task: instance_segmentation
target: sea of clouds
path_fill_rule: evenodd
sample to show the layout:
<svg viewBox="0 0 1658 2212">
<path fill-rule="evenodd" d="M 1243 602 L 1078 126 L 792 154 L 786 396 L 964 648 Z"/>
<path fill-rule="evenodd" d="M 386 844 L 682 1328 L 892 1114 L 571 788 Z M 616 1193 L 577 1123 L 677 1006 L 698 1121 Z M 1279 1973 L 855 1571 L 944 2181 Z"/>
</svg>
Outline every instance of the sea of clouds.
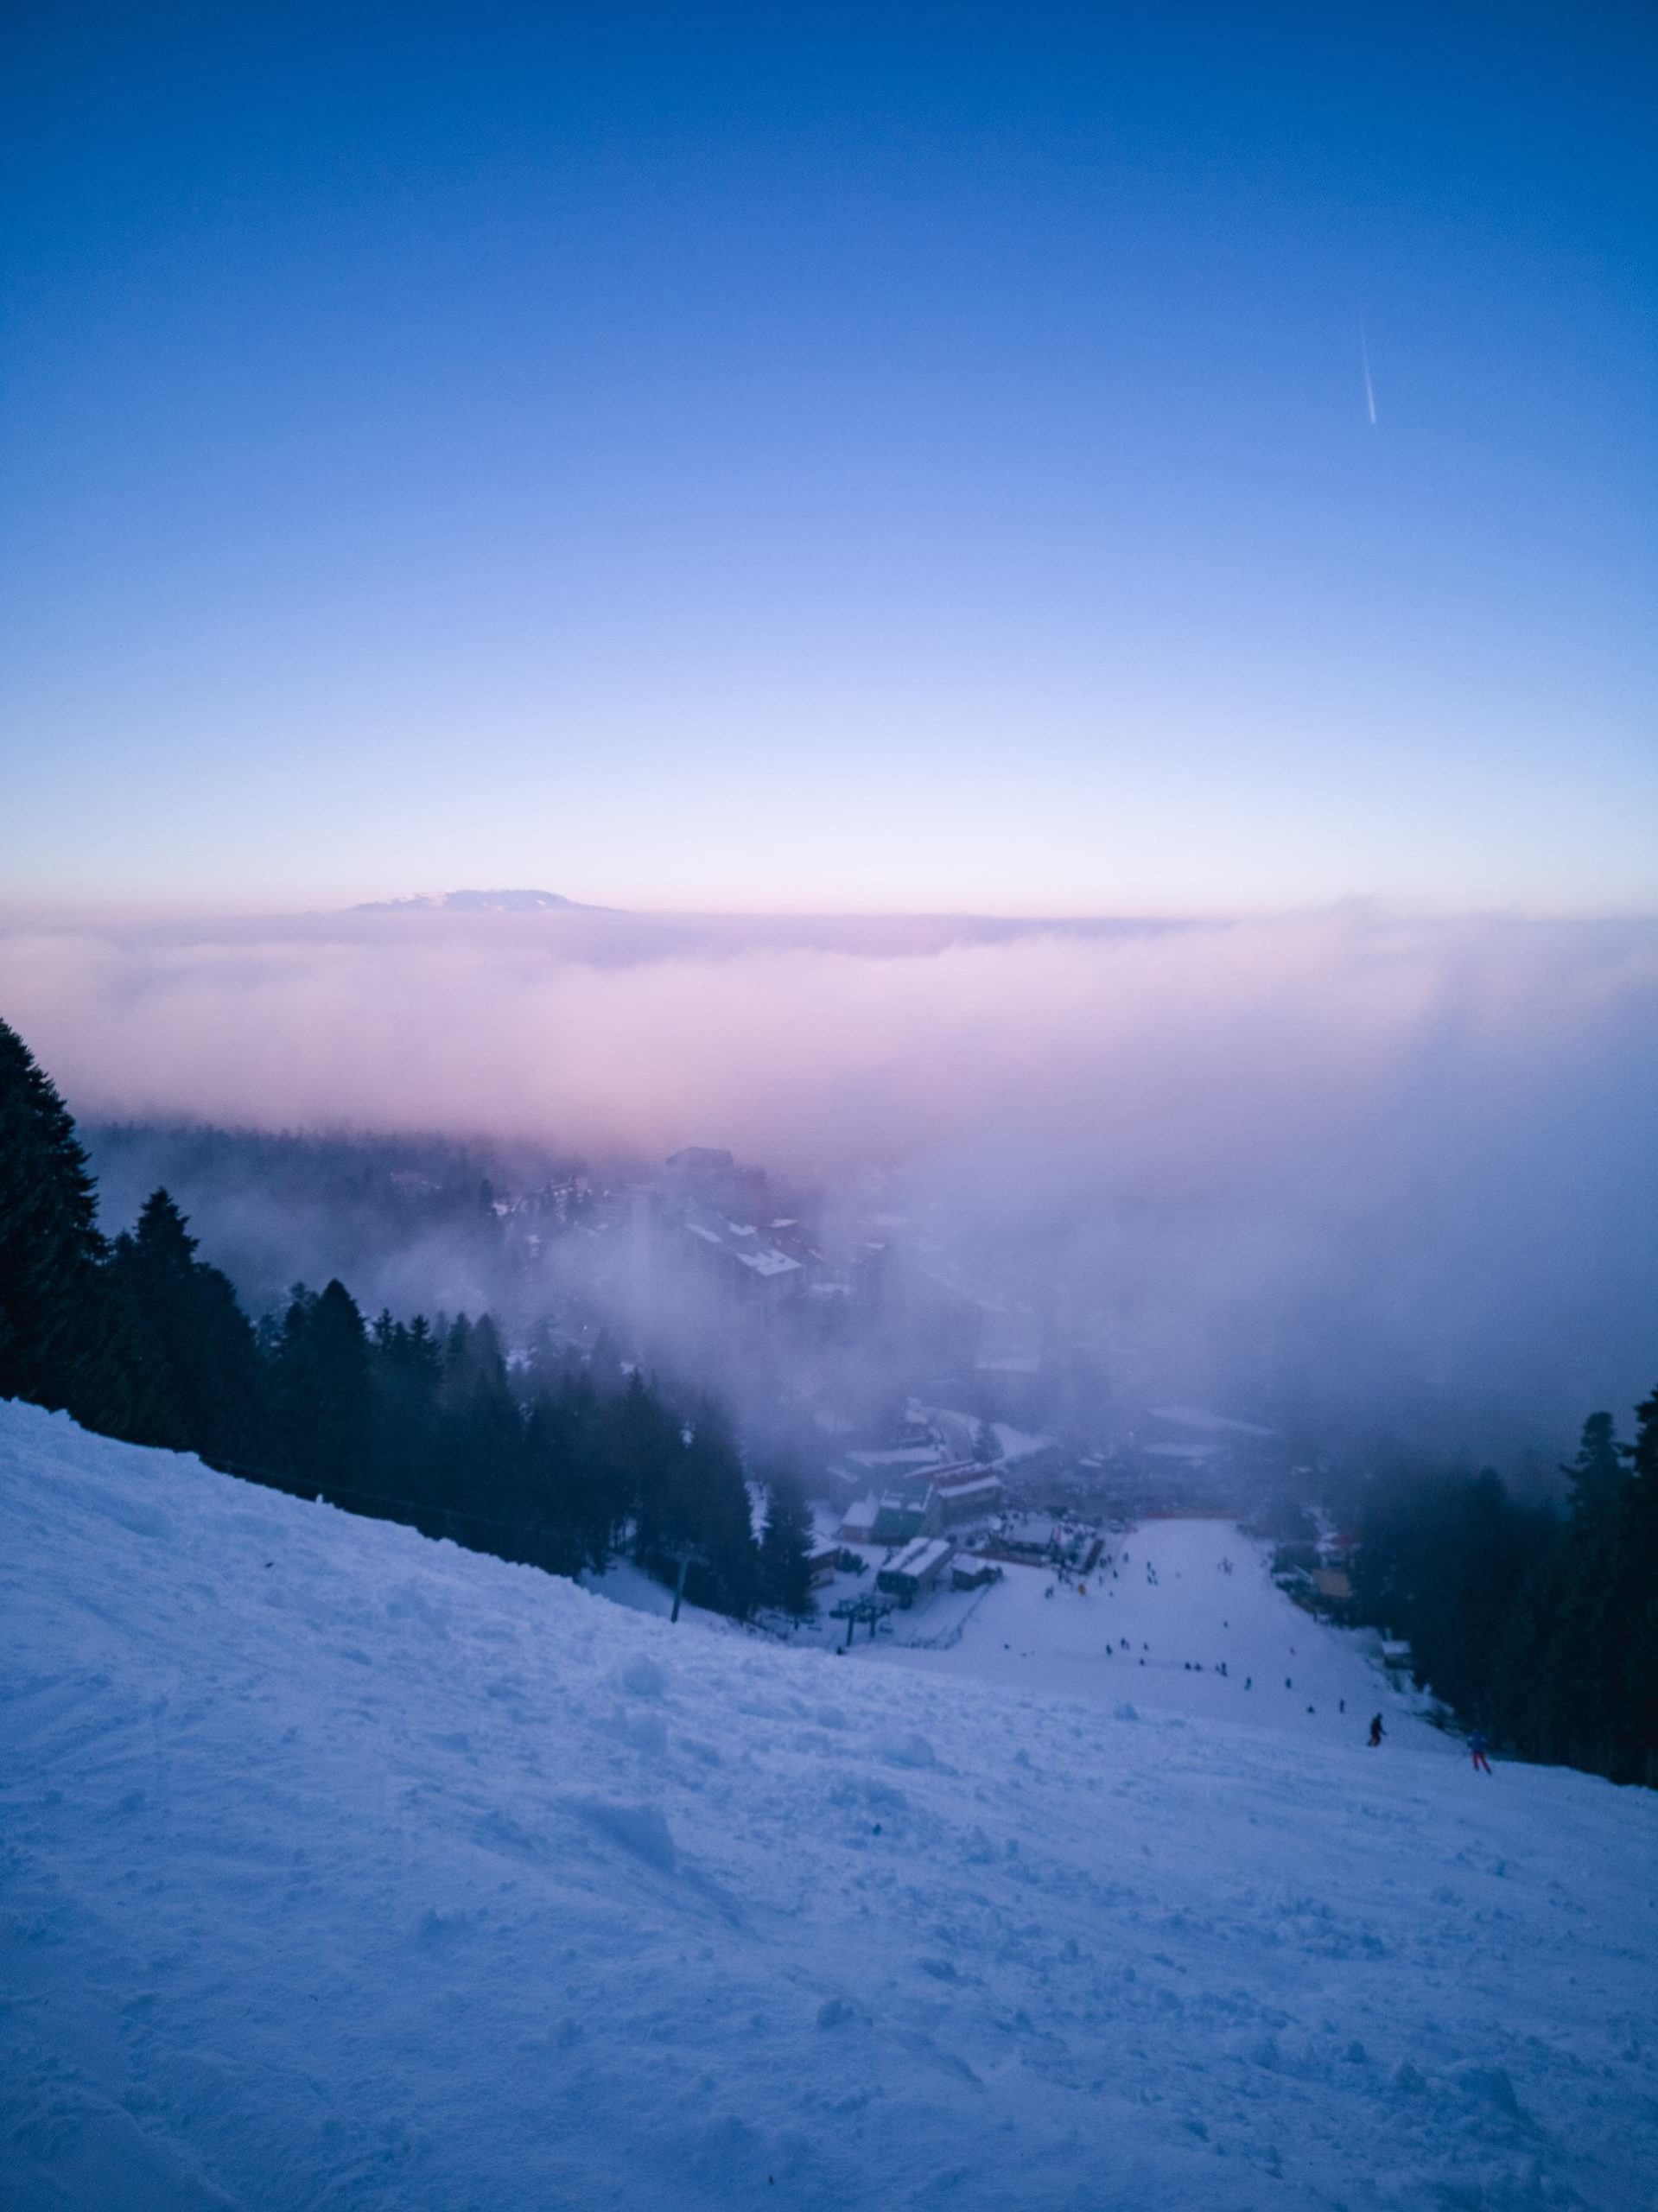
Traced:
<svg viewBox="0 0 1658 2212">
<path fill-rule="evenodd" d="M 1360 908 L 1194 927 L 694 920 L 571 914 L 365 913 L 187 925 L 13 924 L 0 932 L 0 1004 L 80 1114 L 287 1128 L 432 1129 L 652 1160 L 684 1143 L 716 1144 L 788 1174 L 848 1184 L 870 1167 L 901 1171 L 912 1201 L 981 1268 L 1092 1282 L 1191 1331 L 1194 1372 L 1267 1361 L 1396 1376 L 1467 1404 L 1537 1399 L 1560 1423 L 1571 1406 L 1623 1402 L 1658 1379 L 1658 923 L 1414 919 Z"/>
</svg>

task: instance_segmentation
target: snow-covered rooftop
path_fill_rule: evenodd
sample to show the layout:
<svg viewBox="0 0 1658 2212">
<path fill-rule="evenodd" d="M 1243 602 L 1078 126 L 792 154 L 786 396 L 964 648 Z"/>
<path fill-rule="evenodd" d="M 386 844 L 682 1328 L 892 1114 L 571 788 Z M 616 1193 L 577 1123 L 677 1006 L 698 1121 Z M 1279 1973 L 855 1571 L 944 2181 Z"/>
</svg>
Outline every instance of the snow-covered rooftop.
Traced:
<svg viewBox="0 0 1658 2212">
<path fill-rule="evenodd" d="M 883 1573 L 919 1578 L 926 1574 L 947 1560 L 954 1551 L 954 1544 L 948 1539 L 922 1536 L 913 1540 L 895 1557 L 886 1564 Z"/>
<path fill-rule="evenodd" d="M 735 1252 L 733 1255 L 740 1264 L 758 1275 L 768 1278 L 800 1271 L 802 1263 L 772 1248 L 763 1247 L 758 1250 Z"/>
</svg>

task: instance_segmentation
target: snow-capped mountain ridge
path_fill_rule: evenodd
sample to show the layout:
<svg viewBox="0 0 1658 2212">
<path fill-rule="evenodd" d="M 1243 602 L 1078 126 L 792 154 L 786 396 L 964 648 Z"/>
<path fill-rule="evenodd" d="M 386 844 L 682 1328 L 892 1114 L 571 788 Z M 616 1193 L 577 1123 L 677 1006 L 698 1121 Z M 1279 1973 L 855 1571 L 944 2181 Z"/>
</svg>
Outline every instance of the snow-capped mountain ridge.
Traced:
<svg viewBox="0 0 1658 2212">
<path fill-rule="evenodd" d="M 349 910 L 357 912 L 452 912 L 573 911 L 594 912 L 605 910 L 586 907 L 562 894 L 538 889 L 462 889 L 437 893 L 417 893 L 408 897 L 361 903 Z"/>
</svg>

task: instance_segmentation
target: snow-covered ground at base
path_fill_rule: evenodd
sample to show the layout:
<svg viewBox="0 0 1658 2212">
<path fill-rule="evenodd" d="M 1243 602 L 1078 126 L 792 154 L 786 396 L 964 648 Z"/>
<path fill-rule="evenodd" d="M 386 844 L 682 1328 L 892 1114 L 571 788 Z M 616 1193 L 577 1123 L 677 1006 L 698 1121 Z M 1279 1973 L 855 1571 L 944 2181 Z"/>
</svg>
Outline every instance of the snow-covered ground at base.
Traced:
<svg viewBox="0 0 1658 2212">
<path fill-rule="evenodd" d="M 1107 1540 L 1111 1548 L 1094 1572 L 1062 1580 L 1049 1567 L 1001 1561 L 1001 1580 L 979 1591 L 938 1587 L 909 1609 L 891 1611 L 873 1639 L 866 1625 L 856 1628 L 851 1655 L 1023 1689 L 1137 1705 L 1160 1712 L 1287 1731 L 1301 1741 L 1363 1742 L 1372 1713 L 1382 1712 L 1388 1737 L 1445 1757 L 1460 1751 L 1428 1722 L 1432 1700 L 1391 1681 L 1381 1665 L 1375 1633 L 1336 1630 L 1307 1615 L 1270 1580 L 1271 1546 L 1250 1541 L 1229 1521 L 1194 1517 L 1153 1518 Z M 833 1614 L 837 1603 L 872 1592 L 886 1548 L 844 1547 L 866 1562 L 861 1576 L 845 1571 L 818 1592 L 818 1618 L 792 1632 L 796 1643 L 844 1643 L 847 1624 Z M 630 1565 L 617 1565 L 594 1585 L 622 1604 L 666 1614 L 672 1595 Z"/>
<path fill-rule="evenodd" d="M 1363 1744 L 1371 1714 L 1382 1711 L 1388 1737 L 1433 1756 L 1463 1756 L 1424 1716 L 1429 1700 L 1392 1685 L 1376 1661 L 1376 1637 L 1330 1629 L 1295 1606 L 1269 1579 L 1270 1548 L 1253 1543 L 1227 1521 L 1174 1518 L 1148 1520 L 1118 1538 L 1100 1572 L 1061 1582 L 1050 1569 L 1007 1563 L 1001 1581 L 977 1592 L 942 1592 L 893 1617 L 893 1635 L 855 1643 L 855 1656 L 1076 1698 L 1128 1700 L 1145 1708 L 1280 1731 L 1304 1744 Z"/>
<path fill-rule="evenodd" d="M 1141 2209 L 1648 2207 L 1657 2165 L 1658 1799 L 1567 1772 L 1503 1765 L 1488 1782 L 1438 1741 L 1400 1735 L 1377 1753 L 1294 1726 L 1156 1711 L 1137 1681 L 1121 1700 L 928 1670 L 920 1656 L 867 1662 L 646 1616 L 567 1584 L 97 1438 L 30 1408 L 0 1404 L 0 2196 L 8 2208 L 747 2208 Z"/>
</svg>

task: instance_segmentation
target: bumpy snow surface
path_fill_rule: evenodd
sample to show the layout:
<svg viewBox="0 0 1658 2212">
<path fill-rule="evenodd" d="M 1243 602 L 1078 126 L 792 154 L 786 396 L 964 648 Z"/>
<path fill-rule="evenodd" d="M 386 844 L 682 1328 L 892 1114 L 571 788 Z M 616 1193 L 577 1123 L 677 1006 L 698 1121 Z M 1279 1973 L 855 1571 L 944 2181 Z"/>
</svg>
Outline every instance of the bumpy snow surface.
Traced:
<svg viewBox="0 0 1658 2212">
<path fill-rule="evenodd" d="M 1403 1731 L 1375 1753 L 1255 1707 L 1247 1719 L 1159 1712 L 1150 1669 L 1112 1698 L 852 1660 L 683 1621 L 676 1630 L 575 1587 L 81 1433 L 63 1418 L 0 1404 L 0 2197 L 7 2207 L 742 2208 L 1147 2208 L 1650 2206 L 1658 2168 L 1658 1799 L 1569 1773 L 1503 1765 L 1487 1781 L 1440 1739 Z M 1298 1644 L 1321 1632 L 1286 1608 Z"/>
</svg>

